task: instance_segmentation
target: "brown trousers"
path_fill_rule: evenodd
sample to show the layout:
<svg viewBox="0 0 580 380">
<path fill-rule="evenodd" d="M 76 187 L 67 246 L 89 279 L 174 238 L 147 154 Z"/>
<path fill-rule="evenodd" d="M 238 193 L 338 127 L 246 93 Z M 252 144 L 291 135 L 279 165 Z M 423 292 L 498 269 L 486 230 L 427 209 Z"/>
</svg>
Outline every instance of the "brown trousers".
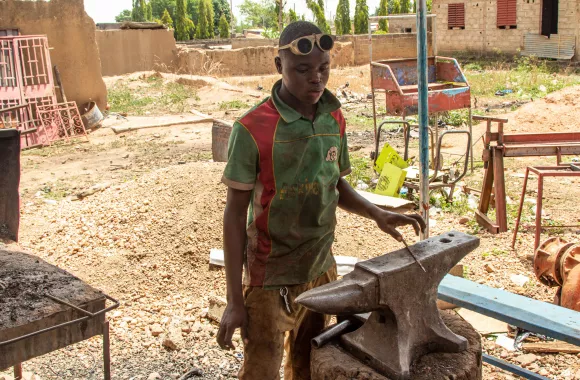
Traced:
<svg viewBox="0 0 580 380">
<path fill-rule="evenodd" d="M 303 292 L 336 280 L 337 276 L 336 266 L 333 266 L 329 271 L 312 282 L 288 287 L 288 298 L 291 304 L 292 313 L 288 314 L 279 289 L 264 289 L 260 287 L 244 287 L 245 304 L 248 312 L 248 343 L 244 348 L 244 361 L 238 377 L 243 380 L 276 380 L 280 378 L 280 369 L 284 349 L 287 355 L 284 370 L 284 380 L 310 380 L 310 362 L 311 340 L 319 334 L 329 322 L 329 317 L 318 313 L 313 312 L 294 302 L 295 298 Z"/>
</svg>

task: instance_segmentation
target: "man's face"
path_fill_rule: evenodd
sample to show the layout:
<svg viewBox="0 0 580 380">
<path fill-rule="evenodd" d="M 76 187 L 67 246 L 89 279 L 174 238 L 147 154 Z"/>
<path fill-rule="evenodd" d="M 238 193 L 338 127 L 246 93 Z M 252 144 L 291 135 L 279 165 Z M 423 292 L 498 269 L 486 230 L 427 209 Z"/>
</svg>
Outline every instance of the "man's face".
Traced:
<svg viewBox="0 0 580 380">
<path fill-rule="evenodd" d="M 295 55 L 287 50 L 280 51 L 279 56 L 276 60 L 276 65 L 279 73 L 282 74 L 284 85 L 292 95 L 302 103 L 307 104 L 316 104 L 322 95 L 329 78 L 330 68 L 330 54 L 321 50 L 316 45 L 309 55 Z"/>
</svg>

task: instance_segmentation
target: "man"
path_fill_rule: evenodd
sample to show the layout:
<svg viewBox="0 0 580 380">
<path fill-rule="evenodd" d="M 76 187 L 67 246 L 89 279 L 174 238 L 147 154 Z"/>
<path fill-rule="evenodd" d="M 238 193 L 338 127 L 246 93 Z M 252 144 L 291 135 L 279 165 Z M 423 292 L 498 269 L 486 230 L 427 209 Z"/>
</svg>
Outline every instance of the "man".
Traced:
<svg viewBox="0 0 580 380">
<path fill-rule="evenodd" d="M 272 94 L 234 124 L 229 144 L 228 161 L 222 181 L 229 187 L 224 218 L 224 241 L 228 304 L 223 316 L 217 338 L 221 348 L 233 348 L 232 338 L 235 328 L 240 328 L 244 344 L 244 362 L 239 374 L 240 379 L 265 380 L 278 379 L 284 348 L 287 353 L 284 376 L 285 380 L 310 379 L 310 341 L 326 326 L 327 317 L 307 310 L 293 301 L 300 293 L 336 279 L 336 267 L 331 250 L 336 222 L 336 207 L 374 220 L 380 229 L 400 240 L 396 227 L 411 224 L 417 234 L 426 226 L 419 215 L 406 216 L 382 210 L 362 198 L 343 177 L 351 172 L 345 130 L 346 124 L 337 99 L 326 88 L 330 71 L 330 52 L 334 43 L 330 36 L 322 34 L 318 27 L 308 22 L 300 21 L 288 25 L 279 38 L 279 56 L 274 60 L 282 79 L 272 88 Z"/>
</svg>

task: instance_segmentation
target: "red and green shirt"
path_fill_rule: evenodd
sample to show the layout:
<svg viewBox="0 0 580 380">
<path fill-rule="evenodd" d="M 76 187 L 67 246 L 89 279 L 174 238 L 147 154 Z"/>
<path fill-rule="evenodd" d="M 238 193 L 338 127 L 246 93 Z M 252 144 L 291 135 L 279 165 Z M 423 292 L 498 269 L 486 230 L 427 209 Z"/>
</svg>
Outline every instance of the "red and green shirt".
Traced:
<svg viewBox="0 0 580 380">
<path fill-rule="evenodd" d="M 308 283 L 324 273 L 335 263 L 331 251 L 336 223 L 336 211 L 339 195 L 336 187 L 340 177 L 351 172 L 345 130 L 345 120 L 340 109 L 340 102 L 326 89 L 319 101 L 314 121 L 309 120 L 283 102 L 278 95 L 281 81 L 274 85 L 271 96 L 262 101 L 234 124 L 229 142 L 227 163 L 222 181 L 234 189 L 252 191 L 247 228 L 247 241 L 244 270 L 244 285 L 270 287 Z"/>
</svg>

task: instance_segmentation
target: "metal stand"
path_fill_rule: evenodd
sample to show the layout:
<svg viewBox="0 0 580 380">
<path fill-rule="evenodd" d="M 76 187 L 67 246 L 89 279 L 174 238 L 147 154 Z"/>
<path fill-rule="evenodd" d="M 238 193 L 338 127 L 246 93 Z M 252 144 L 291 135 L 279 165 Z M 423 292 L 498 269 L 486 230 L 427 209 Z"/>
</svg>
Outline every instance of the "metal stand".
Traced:
<svg viewBox="0 0 580 380">
<path fill-rule="evenodd" d="M 535 223 L 535 230 L 534 251 L 538 248 L 540 241 L 542 216 L 543 192 L 544 177 L 580 177 L 580 171 L 573 171 L 570 165 L 565 166 L 549 166 L 527 167 L 517 217 L 512 242 L 512 248 L 514 247 L 517 235 L 519 229 L 522 210 L 528 181 L 529 173 L 532 172 L 538 176 L 538 184 L 537 199 Z"/>
</svg>

